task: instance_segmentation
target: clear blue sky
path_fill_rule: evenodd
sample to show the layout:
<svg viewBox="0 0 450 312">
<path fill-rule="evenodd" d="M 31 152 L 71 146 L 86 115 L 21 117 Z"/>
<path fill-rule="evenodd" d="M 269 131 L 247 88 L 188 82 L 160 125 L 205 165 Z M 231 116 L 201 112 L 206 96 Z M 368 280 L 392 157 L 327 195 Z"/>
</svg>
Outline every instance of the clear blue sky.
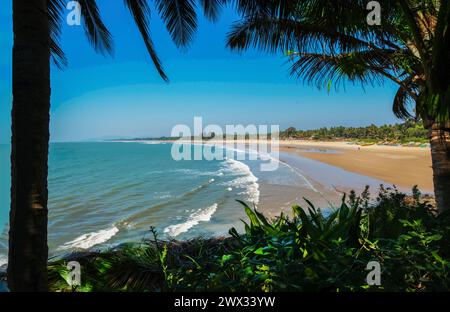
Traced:
<svg viewBox="0 0 450 312">
<path fill-rule="evenodd" d="M 287 73 L 286 58 L 282 55 L 267 55 L 253 50 L 242 54 L 226 50 L 225 37 L 231 23 L 239 18 L 230 9 L 226 9 L 218 23 L 212 24 L 200 17 L 199 30 L 189 50 L 180 52 L 172 43 L 164 26 L 155 11 L 152 16 L 152 37 L 171 81 L 168 85 L 158 77 L 151 63 L 139 34 L 121 0 L 99 0 L 99 4 L 104 20 L 114 37 L 115 47 L 115 58 L 98 56 L 87 42 L 82 26 L 64 26 L 62 45 L 69 59 L 69 66 L 64 72 L 52 67 L 52 79 L 51 140 L 56 141 L 79 140 L 118 136 L 127 137 L 168 135 L 174 125 L 181 123 L 191 125 L 195 116 L 204 116 L 204 123 L 231 124 L 279 124 L 282 129 L 291 126 L 304 129 L 335 125 L 358 126 L 397 122 L 391 111 L 392 100 L 396 89 L 390 84 L 380 87 L 363 89 L 359 86 L 347 86 L 346 90 L 333 91 L 329 94 L 290 78 Z M 10 141 L 12 19 L 10 0 L 0 2 L 0 144 Z"/>
</svg>

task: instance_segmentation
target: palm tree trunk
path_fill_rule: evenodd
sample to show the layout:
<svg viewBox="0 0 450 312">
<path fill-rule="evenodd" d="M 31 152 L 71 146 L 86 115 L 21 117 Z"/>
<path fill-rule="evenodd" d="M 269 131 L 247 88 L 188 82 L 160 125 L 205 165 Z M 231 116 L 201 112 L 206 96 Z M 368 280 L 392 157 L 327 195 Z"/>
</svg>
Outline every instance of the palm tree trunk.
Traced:
<svg viewBox="0 0 450 312">
<path fill-rule="evenodd" d="M 9 241 L 8 280 L 9 288 L 13 291 L 48 291 L 47 270 L 48 251 L 47 242 L 47 200 L 48 196 L 47 185 L 47 170 L 49 131 L 50 88 L 50 54 L 49 41 L 50 37 L 47 10 L 47 0 L 13 0 L 13 26 L 14 36 L 13 59 L 13 106 L 12 110 L 11 199 Z"/>
<path fill-rule="evenodd" d="M 438 209 L 440 213 L 447 211 L 450 211 L 450 128 L 446 125 L 434 123 L 431 127 L 431 136 L 430 140 L 431 146 L 432 163 L 434 184 L 435 196 Z"/>
</svg>

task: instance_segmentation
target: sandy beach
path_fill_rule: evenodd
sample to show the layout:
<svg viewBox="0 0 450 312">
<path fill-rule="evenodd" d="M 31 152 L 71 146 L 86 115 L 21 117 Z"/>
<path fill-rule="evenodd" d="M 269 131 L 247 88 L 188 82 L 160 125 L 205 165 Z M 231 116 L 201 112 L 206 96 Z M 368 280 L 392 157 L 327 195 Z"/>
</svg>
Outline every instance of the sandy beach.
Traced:
<svg viewBox="0 0 450 312">
<path fill-rule="evenodd" d="M 429 147 L 419 147 L 376 145 L 365 146 L 338 141 L 329 141 L 289 140 L 279 140 L 280 152 L 284 152 L 314 160 L 334 166 L 345 170 L 351 172 L 374 178 L 403 189 L 411 189 L 414 185 L 418 185 L 419 189 L 424 192 L 433 193 L 433 178 L 431 164 L 431 156 Z M 234 140 L 234 144 L 252 144 L 263 143 L 264 140 L 239 140 Z M 207 144 L 217 144 L 221 145 L 224 141 L 218 141 L 210 140 Z"/>
<path fill-rule="evenodd" d="M 378 179 L 403 188 L 410 188 L 417 184 L 423 192 L 432 192 L 433 186 L 430 149 L 418 147 L 390 146 L 378 145 L 364 146 L 349 144 L 345 142 L 323 142 L 301 141 L 280 141 L 280 151 L 292 153 L 296 154 L 300 156 L 315 160 L 353 172 Z"/>
<path fill-rule="evenodd" d="M 271 217 L 277 216 L 282 212 L 289 215 L 293 204 L 299 204 L 306 207 L 303 198 L 308 198 L 318 207 L 337 207 L 341 201 L 343 192 L 348 193 L 351 189 L 360 193 L 366 185 L 370 185 L 371 195 L 376 196 L 379 185 L 389 186 L 394 185 L 402 192 L 410 192 L 413 186 L 417 184 L 422 193 L 433 194 L 433 187 L 430 148 L 374 145 L 370 146 L 363 146 L 339 142 L 285 141 L 280 141 L 280 160 L 286 163 L 303 174 L 311 183 L 315 190 L 313 191 L 307 188 L 301 188 L 272 185 L 261 185 L 261 202 L 259 207 L 264 214 Z"/>
<path fill-rule="evenodd" d="M 376 197 L 380 184 L 388 187 L 395 185 L 400 192 L 410 193 L 413 186 L 417 185 L 423 194 L 433 194 L 433 186 L 430 147 L 418 147 L 375 145 L 364 146 L 348 142 L 336 141 L 279 140 L 279 161 L 285 173 L 277 173 L 297 176 L 297 183 L 291 184 L 283 180 L 267 182 L 263 179 L 258 181 L 260 189 L 260 200 L 257 208 L 269 217 L 278 216 L 281 212 L 290 214 L 292 205 L 297 204 L 307 207 L 304 197 L 314 203 L 316 207 L 327 208 L 336 207 L 340 205 L 344 193 L 348 193 L 353 190 L 360 194 L 367 185 L 372 197 Z M 271 147 L 272 141 L 248 139 L 238 139 L 231 142 L 216 140 L 203 141 L 203 144 L 222 146 L 227 145 L 229 149 L 244 150 L 260 150 L 261 144 L 266 145 L 267 151 L 274 151 Z M 175 142 L 191 144 L 191 139 L 182 139 Z M 173 139 L 156 142 L 174 143 Z M 262 173 L 255 172 L 256 176 Z"/>
</svg>

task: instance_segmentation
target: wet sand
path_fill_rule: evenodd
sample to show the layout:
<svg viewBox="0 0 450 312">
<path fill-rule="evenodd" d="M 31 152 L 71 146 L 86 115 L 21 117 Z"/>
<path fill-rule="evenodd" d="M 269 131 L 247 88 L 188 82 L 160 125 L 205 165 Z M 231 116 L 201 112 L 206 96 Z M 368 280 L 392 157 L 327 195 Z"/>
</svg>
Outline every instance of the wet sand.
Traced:
<svg viewBox="0 0 450 312">
<path fill-rule="evenodd" d="M 371 197 L 375 198 L 378 192 L 379 185 L 383 184 L 387 187 L 394 185 L 402 192 L 410 192 L 413 185 L 418 185 L 422 192 L 432 194 L 433 188 L 430 148 L 383 146 L 365 146 L 353 145 L 341 142 L 280 141 L 280 161 L 287 164 L 300 173 L 311 183 L 312 188 L 302 188 L 291 186 L 268 184 L 260 184 L 261 195 L 258 209 L 267 216 L 273 218 L 282 213 L 291 215 L 291 206 L 297 204 L 306 209 L 307 205 L 303 198 L 307 198 L 317 207 L 324 209 L 340 206 L 343 194 L 354 190 L 358 193 L 362 192 L 366 185 L 370 186 Z"/>
<path fill-rule="evenodd" d="M 410 190 L 414 185 L 418 185 L 419 189 L 425 193 L 433 193 L 433 177 L 432 173 L 430 148 L 426 147 L 416 147 L 394 146 L 378 145 L 364 146 L 342 142 L 322 142 L 303 140 L 279 140 L 280 152 L 286 152 L 341 168 L 345 170 L 380 180 L 384 182 L 398 186 L 400 188 Z M 263 139 L 259 141 L 250 139 L 252 140 L 234 140 L 234 144 L 241 144 L 262 143 Z M 212 139 L 209 143 L 216 143 Z M 218 141 L 221 145 L 223 141 Z"/>
<path fill-rule="evenodd" d="M 280 151 L 291 153 L 304 157 L 315 160 L 353 172 L 378 179 L 403 188 L 409 189 L 416 185 L 424 192 L 432 193 L 433 187 L 430 148 L 424 148 L 414 147 L 380 146 L 376 145 L 368 146 L 351 145 L 343 142 L 321 142 L 299 141 L 280 141 Z"/>
<path fill-rule="evenodd" d="M 307 198 L 317 207 L 324 209 L 339 206 L 343 195 L 354 189 L 357 193 L 361 193 L 366 185 L 370 186 L 370 191 L 373 198 L 377 195 L 380 183 L 388 187 L 394 185 L 402 192 L 410 192 L 413 186 L 417 185 L 423 193 L 433 194 L 433 187 L 430 149 L 419 147 L 389 146 L 379 145 L 362 146 L 345 142 L 323 142 L 300 140 L 279 140 L 280 161 L 289 166 L 307 179 L 311 187 L 302 187 L 260 183 L 260 200 L 258 209 L 266 215 L 272 218 L 278 216 L 281 212 L 291 214 L 291 205 L 298 204 L 303 207 L 308 207 L 303 198 Z M 245 146 L 251 144 L 264 143 L 264 140 L 234 140 L 234 144 L 241 144 Z M 212 140 L 207 143 L 222 145 L 224 141 L 216 141 Z"/>
<path fill-rule="evenodd" d="M 341 201 L 341 194 L 317 184 L 316 188 L 320 189 L 320 193 L 309 189 L 291 186 L 268 184 L 261 183 L 260 186 L 260 202 L 257 208 L 267 217 L 272 219 L 282 214 L 292 217 L 292 206 L 298 205 L 306 210 L 308 206 L 306 202 L 303 198 L 306 198 L 314 204 L 318 208 L 327 208 L 336 207 Z"/>
</svg>

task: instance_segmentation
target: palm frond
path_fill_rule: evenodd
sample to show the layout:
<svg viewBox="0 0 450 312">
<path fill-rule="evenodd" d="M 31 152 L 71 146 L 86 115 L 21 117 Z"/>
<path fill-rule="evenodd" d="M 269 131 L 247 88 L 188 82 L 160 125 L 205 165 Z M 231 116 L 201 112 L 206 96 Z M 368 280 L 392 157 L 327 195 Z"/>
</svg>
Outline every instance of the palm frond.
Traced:
<svg viewBox="0 0 450 312">
<path fill-rule="evenodd" d="M 315 83 L 319 88 L 333 83 L 337 86 L 343 83 L 346 79 L 363 84 L 381 84 L 388 74 L 394 67 L 393 59 L 408 56 L 405 50 L 398 51 L 385 47 L 380 47 L 371 42 L 369 37 L 357 32 L 339 32 L 331 28 L 323 28 L 319 25 L 287 19 L 282 20 L 265 17 L 256 17 L 235 23 L 232 30 L 228 35 L 228 46 L 233 49 L 244 50 L 252 47 L 272 53 L 292 51 L 289 56 L 294 62 L 291 68 L 291 74 L 299 78 L 304 78 L 307 83 Z"/>
<path fill-rule="evenodd" d="M 217 20 L 224 5 L 226 4 L 227 0 L 200 0 L 200 4 L 203 10 L 205 17 L 214 22 L 217 21 Z"/>
<path fill-rule="evenodd" d="M 413 104 L 415 104 L 415 100 L 411 95 L 411 91 L 404 87 L 405 86 L 400 86 L 395 95 L 393 103 L 393 111 L 396 117 L 400 119 L 406 119 L 411 118 L 413 117 L 410 111 L 409 107 Z"/>
<path fill-rule="evenodd" d="M 150 9 L 146 0 L 125 0 L 125 6 L 129 9 L 140 32 L 143 39 L 148 52 L 154 64 L 156 69 L 163 80 L 167 82 L 169 81 L 168 77 L 165 72 L 159 57 L 155 49 L 154 44 L 151 38 L 149 27 L 149 23 Z"/>
<path fill-rule="evenodd" d="M 59 69 L 63 69 L 67 66 L 68 62 L 63 50 L 61 49 L 60 44 L 61 28 L 62 18 L 62 14 L 65 8 L 64 0 L 47 0 L 47 5 L 49 21 L 50 35 L 50 45 L 51 57 L 53 62 Z"/>
<path fill-rule="evenodd" d="M 61 70 L 66 68 L 68 65 L 68 61 L 66 56 L 59 43 L 56 39 L 52 38 L 50 38 L 50 46 L 51 58 L 54 65 Z"/>
<path fill-rule="evenodd" d="M 403 0 L 398 0 L 399 5 L 405 18 L 405 20 L 411 32 L 413 40 L 414 40 L 414 44 L 418 51 L 418 53 L 423 61 L 427 60 L 427 52 L 426 45 L 424 41 L 424 35 L 421 30 L 420 19 L 417 14 L 418 14 L 418 10 L 414 6 L 417 1 Z"/>
<path fill-rule="evenodd" d="M 307 84 L 315 84 L 320 89 L 326 86 L 329 90 L 332 85 L 337 89 L 341 86 L 345 86 L 346 80 L 355 83 L 359 83 L 363 85 L 382 85 L 384 77 L 379 71 L 370 68 L 360 59 L 351 55 L 345 55 L 333 56 L 324 54 L 308 53 L 298 58 L 293 64 L 290 69 L 290 74 L 298 78 L 302 78 Z"/>
<path fill-rule="evenodd" d="M 169 32 L 175 44 L 179 47 L 186 47 L 191 41 L 196 30 L 197 26 L 196 6 L 195 1 L 191 0 L 155 0 L 155 5 Z"/>
<path fill-rule="evenodd" d="M 86 35 L 96 51 L 104 55 L 109 54 L 113 55 L 113 46 L 112 37 L 106 26 L 104 24 L 100 16 L 99 10 L 97 4 L 95 0 L 78 0 L 80 4 L 81 8 L 81 12 Z"/>
<path fill-rule="evenodd" d="M 287 50 L 294 50 L 298 52 L 318 51 L 335 53 L 336 51 L 343 52 L 363 50 L 368 48 L 381 49 L 368 37 L 364 37 L 363 33 L 339 32 L 327 26 L 323 27 L 319 25 L 312 23 L 286 19 L 277 19 L 266 17 L 257 17 L 236 22 L 227 36 L 227 46 L 232 49 L 241 50 L 245 50 L 251 47 L 256 48 L 273 53 L 278 51 L 283 53 Z"/>
<path fill-rule="evenodd" d="M 243 16 L 246 18 L 252 18 L 260 16 L 268 16 L 280 18 L 285 18 L 292 15 L 292 13 L 297 11 L 300 7 L 302 0 L 273 0 L 269 1 L 265 0 L 236 0 L 232 1 L 236 10 Z"/>
<path fill-rule="evenodd" d="M 291 61 L 290 74 L 309 84 L 315 84 L 318 88 L 344 86 L 346 82 L 358 83 L 363 86 L 367 85 L 382 84 L 387 78 L 400 86 L 393 104 L 394 113 L 401 118 L 411 117 L 410 109 L 415 103 L 417 112 L 420 108 L 418 95 L 425 85 L 425 77 L 430 77 L 425 51 L 430 48 L 430 42 L 440 33 L 433 31 L 440 26 L 436 15 L 442 12 L 443 5 L 437 0 L 414 1 L 410 0 L 397 1 L 391 0 L 380 0 L 383 18 L 382 25 L 374 27 L 367 24 L 367 0 L 342 0 L 338 1 L 318 0 L 273 0 L 269 1 L 257 0 L 235 0 L 235 4 L 243 18 L 232 26 L 227 38 L 227 46 L 232 49 L 241 51 L 253 48 L 271 53 L 285 53 Z M 435 57 L 435 73 L 440 72 L 445 82 L 450 76 L 439 67 L 443 59 L 450 61 L 443 53 Z M 441 16 L 439 20 L 442 25 L 447 25 L 446 19 Z"/>
</svg>

